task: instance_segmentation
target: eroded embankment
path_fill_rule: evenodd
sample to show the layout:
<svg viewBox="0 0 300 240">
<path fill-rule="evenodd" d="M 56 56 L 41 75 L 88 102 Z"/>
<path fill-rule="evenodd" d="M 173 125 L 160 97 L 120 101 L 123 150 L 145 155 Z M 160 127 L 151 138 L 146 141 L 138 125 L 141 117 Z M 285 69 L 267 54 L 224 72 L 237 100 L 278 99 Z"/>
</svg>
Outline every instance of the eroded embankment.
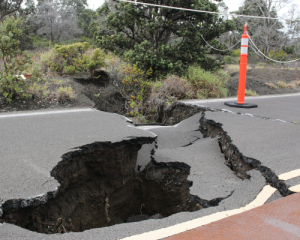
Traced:
<svg viewBox="0 0 300 240">
<path fill-rule="evenodd" d="M 58 180 L 60 186 L 57 191 L 46 194 L 42 196 L 30 199 L 16 199 L 6 201 L 2 206 L 2 214 L 0 221 L 14 224 L 30 230 L 48 234 L 55 233 L 65 233 L 71 231 L 82 231 L 93 228 L 97 228 L 127 222 L 132 216 L 141 215 L 151 216 L 158 213 L 163 217 L 183 211 L 193 211 L 219 203 L 219 199 L 210 202 L 191 195 L 189 189 L 192 184 L 187 178 L 190 172 L 190 166 L 184 163 L 175 162 L 159 163 L 155 161 L 153 151 L 151 160 L 144 170 L 136 174 L 135 170 L 138 152 L 143 144 L 150 144 L 156 139 L 148 137 L 130 139 L 115 143 L 107 142 L 100 142 L 86 145 L 63 155 L 62 160 L 51 172 L 51 176 Z M 203 207 L 200 203 L 205 203 Z"/>
<path fill-rule="evenodd" d="M 203 111 L 200 121 L 200 130 L 204 137 L 209 137 L 213 138 L 218 137 L 218 140 L 221 151 L 224 154 L 227 166 L 236 173 L 236 175 L 242 179 L 251 178 L 246 172 L 253 169 L 260 171 L 266 180 L 266 182 L 279 191 L 282 196 L 287 196 L 294 193 L 290 191 L 284 181 L 280 180 L 276 174 L 269 168 L 263 165 L 259 160 L 247 157 L 242 154 L 236 146 L 232 143 L 232 139 L 228 134 L 223 128 L 221 123 L 218 123 L 212 120 L 205 119 L 205 114 Z"/>
</svg>

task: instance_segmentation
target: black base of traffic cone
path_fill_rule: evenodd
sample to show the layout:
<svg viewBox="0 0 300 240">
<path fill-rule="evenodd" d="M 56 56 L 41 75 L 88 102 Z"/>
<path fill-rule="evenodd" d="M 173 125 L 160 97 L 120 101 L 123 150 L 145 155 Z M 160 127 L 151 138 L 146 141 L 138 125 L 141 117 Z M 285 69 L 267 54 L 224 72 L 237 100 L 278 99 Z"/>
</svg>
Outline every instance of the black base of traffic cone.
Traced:
<svg viewBox="0 0 300 240">
<path fill-rule="evenodd" d="M 225 102 L 224 104 L 230 107 L 245 108 L 257 108 L 258 106 L 258 105 L 250 103 L 238 104 L 240 103 L 234 102 Z"/>
</svg>

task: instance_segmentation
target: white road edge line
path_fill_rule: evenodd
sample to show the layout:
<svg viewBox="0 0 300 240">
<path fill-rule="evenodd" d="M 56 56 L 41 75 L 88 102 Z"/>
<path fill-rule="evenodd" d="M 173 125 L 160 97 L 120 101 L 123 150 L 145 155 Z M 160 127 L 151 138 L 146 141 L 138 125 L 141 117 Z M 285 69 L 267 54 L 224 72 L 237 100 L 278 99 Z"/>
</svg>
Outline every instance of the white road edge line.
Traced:
<svg viewBox="0 0 300 240">
<path fill-rule="evenodd" d="M 277 177 L 281 180 L 287 180 L 300 176 L 300 169 L 296 169 L 296 170 L 291 171 L 287 173 L 281 174 Z"/>
<path fill-rule="evenodd" d="M 289 190 L 293 191 L 294 192 L 300 192 L 300 185 L 295 185 L 297 186 L 290 187 Z"/>
<path fill-rule="evenodd" d="M 276 189 L 268 185 L 263 188 L 263 189 L 258 195 L 255 200 L 250 203 L 244 207 L 237 209 L 219 212 L 206 216 L 186 222 L 165 228 L 129 237 L 121 239 L 124 240 L 141 240 L 139 239 L 148 240 L 154 240 L 161 239 L 187 231 L 207 224 L 235 215 L 254 208 L 263 205 L 267 200 L 277 189 Z"/>
<path fill-rule="evenodd" d="M 81 112 L 86 112 L 95 111 L 95 110 L 90 108 L 87 108 L 83 109 L 79 109 L 65 110 L 47 111 L 37 112 L 19 113 L 21 112 L 10 114 L 5 114 L 1 115 L 0 113 L 0 119 L 3 118 L 23 117 L 26 116 L 35 116 L 42 115 L 59 114 L 72 113 Z"/>
<path fill-rule="evenodd" d="M 229 98 L 213 99 L 208 100 L 208 99 L 203 100 L 199 99 L 185 100 L 178 101 L 180 102 L 189 104 L 202 103 L 210 103 L 219 102 L 232 101 L 237 100 L 237 97 L 233 97 Z M 293 94 L 275 95 L 270 95 L 256 96 L 246 97 L 246 99 L 250 100 L 261 99 L 276 98 L 289 97 L 293 97 L 300 96 L 300 93 L 291 93 Z"/>
<path fill-rule="evenodd" d="M 270 186 L 266 185 L 253 201 L 242 208 L 220 212 L 189 221 L 172 226 L 137 235 L 132 236 L 121 239 L 122 240 L 141 240 L 139 239 L 148 240 L 156 240 L 161 239 L 175 235 L 198 227 L 232 216 L 255 208 L 263 205 L 277 190 L 277 189 Z M 300 169 L 297 169 L 290 172 L 279 175 L 279 179 L 284 180 L 288 180 L 300 176 Z M 300 192 L 300 185 L 299 185 L 289 188 L 292 191 L 296 192 Z"/>
</svg>

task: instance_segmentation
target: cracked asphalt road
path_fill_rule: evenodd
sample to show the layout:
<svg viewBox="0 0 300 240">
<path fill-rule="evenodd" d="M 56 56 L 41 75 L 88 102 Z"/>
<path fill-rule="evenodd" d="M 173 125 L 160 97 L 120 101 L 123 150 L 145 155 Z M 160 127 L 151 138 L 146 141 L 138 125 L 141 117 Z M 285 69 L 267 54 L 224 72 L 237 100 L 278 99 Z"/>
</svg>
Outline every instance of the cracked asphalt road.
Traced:
<svg viewBox="0 0 300 240">
<path fill-rule="evenodd" d="M 231 101 L 235 101 L 236 103 L 237 98 L 218 99 L 208 100 L 191 100 L 179 101 L 181 102 L 189 104 L 201 106 L 208 107 L 215 109 L 225 110 L 231 112 L 236 113 L 247 114 L 255 116 L 261 118 L 268 118 L 274 120 L 280 120 L 300 124 L 300 109 L 299 105 L 300 97 L 300 93 L 294 93 L 296 94 L 280 95 L 261 96 L 247 97 L 245 99 L 245 103 L 253 103 L 258 105 L 258 108 L 247 109 L 241 108 L 234 108 L 224 105 L 224 102 Z"/>
<path fill-rule="evenodd" d="M 46 193 L 46 192 L 53 191 L 60 185 L 57 181 L 49 175 L 51 171 L 61 159 L 62 154 L 75 150 L 74 148 L 95 142 L 103 142 L 105 141 L 116 142 L 131 138 L 140 137 L 156 137 L 152 133 L 128 126 L 129 124 L 124 117 L 116 114 L 112 114 L 89 109 L 83 109 L 75 111 L 44 111 L 30 112 L 26 114 L 22 113 L 10 114 L 0 114 L 0 126 L 1 138 L 0 151 L 1 157 L 0 180 L 1 198 L 5 201 L 9 199 L 28 198 Z"/>
<path fill-rule="evenodd" d="M 166 218 L 118 225 L 99 229 L 93 229 L 78 233 L 47 235 L 32 232 L 10 224 L 0 224 L 0 239 L 120 239 L 167 227 L 222 211 L 236 209 L 244 206 L 255 199 L 258 194 L 267 183 L 261 173 L 255 170 L 248 171 L 251 179 L 239 180 L 225 164 L 215 139 L 203 139 L 201 134 L 197 131 L 201 114 L 197 114 L 174 127 L 153 128 L 143 128 L 154 133 L 158 136 L 158 149 L 155 155 L 157 161 L 183 161 L 192 166 L 190 178 L 194 182 L 191 193 L 208 200 L 215 197 L 225 197 L 227 193 L 233 191 L 232 195 L 221 202 L 219 206 L 208 208 L 195 212 L 182 212 Z M 120 116 L 101 112 L 86 112 L 90 117 L 77 113 L 71 113 L 60 116 L 53 115 L 37 116 L 35 120 L 28 120 L 30 116 L 16 117 L 5 117 L 5 114 L 0 114 L 1 130 L 1 163 L 0 178 L 2 186 L 0 188 L 6 199 L 17 196 L 29 197 L 39 192 L 30 192 L 26 183 L 20 183 L 19 173 L 24 177 L 32 178 L 41 184 L 48 178 L 47 173 L 54 162 L 68 149 L 95 141 L 113 141 L 135 135 L 155 136 L 151 133 L 130 127 L 126 120 Z M 222 101 L 210 101 L 191 102 L 195 104 L 216 109 L 227 109 L 231 112 L 206 112 L 206 118 L 222 123 L 225 130 L 243 155 L 257 159 L 278 175 L 300 168 L 300 125 L 293 122 L 300 122 L 299 94 L 288 96 L 283 96 L 268 98 L 254 98 L 250 100 L 260 106 L 256 109 L 232 109 L 224 106 Z M 150 157 L 149 152 L 152 146 L 146 146 L 139 152 L 138 164 L 144 166 Z M 293 181 L 287 179 L 286 183 L 295 185 L 300 184 L 300 178 L 294 178 Z M 53 149 L 53 143 L 63 146 L 58 150 Z M 56 187 L 55 182 L 46 187 L 51 190 Z M 282 197 L 278 192 L 273 195 L 274 200 Z M 30 133 L 39 129 L 40 136 Z M 35 143 L 39 147 L 30 147 L 30 143 Z M 136 239 L 154 239 L 145 235 L 145 237 Z M 35 175 L 43 177 L 36 179 Z M 211 161 L 212 167 L 207 166 Z M 54 127 L 55 124 L 63 127 Z M 89 134 L 84 130 L 89 129 Z M 217 184 L 223 179 L 222 184 Z M 40 157 L 43 162 L 38 161 Z M 275 119 L 285 120 L 284 122 Z M 21 143 L 16 145 L 16 141 Z"/>
</svg>

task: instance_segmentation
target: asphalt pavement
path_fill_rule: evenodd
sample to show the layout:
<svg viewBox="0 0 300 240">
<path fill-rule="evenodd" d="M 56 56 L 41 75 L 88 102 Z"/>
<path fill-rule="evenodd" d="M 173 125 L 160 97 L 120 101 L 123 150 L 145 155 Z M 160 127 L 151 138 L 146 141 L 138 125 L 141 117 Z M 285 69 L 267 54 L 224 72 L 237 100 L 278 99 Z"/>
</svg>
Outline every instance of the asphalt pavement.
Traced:
<svg viewBox="0 0 300 240">
<path fill-rule="evenodd" d="M 58 188 L 56 180 L 51 178 L 49 173 L 62 155 L 73 148 L 97 141 L 120 141 L 129 137 L 140 136 L 157 136 L 157 143 L 158 147 L 155 153 L 156 161 L 172 162 L 176 161 L 185 162 L 191 166 L 191 173 L 188 179 L 193 181 L 191 193 L 203 199 L 224 198 L 217 206 L 206 208 L 196 212 L 184 212 L 175 214 L 166 218 L 139 222 L 122 224 L 98 229 L 93 229 L 78 233 L 47 235 L 31 232 L 14 225 L 3 223 L 0 227 L 0 239 L 137 239 L 161 239 L 194 228 L 207 224 L 234 214 L 246 211 L 282 197 L 275 188 L 270 187 L 260 172 L 256 170 L 249 171 L 250 179 L 241 180 L 225 164 L 225 160 L 218 144 L 217 138 L 204 138 L 199 130 L 201 113 L 183 121 L 175 126 L 167 127 L 159 127 L 153 126 L 134 128 L 123 116 L 86 109 L 81 112 L 57 113 L 50 114 L 14 116 L 16 114 L 0 114 L 1 152 L 0 186 L 2 198 L 7 199 L 18 197 L 27 198 Z M 300 123 L 300 93 L 284 96 L 273 96 L 246 98 L 249 102 L 258 104 L 258 108 L 252 109 L 228 108 L 223 102 L 235 100 L 233 99 L 191 101 L 185 102 L 215 109 L 214 113 L 208 110 L 205 114 L 205 118 L 222 124 L 222 128 L 228 133 L 234 144 L 243 155 L 257 160 L 270 169 L 291 188 L 300 184 Z M 150 152 L 155 145 L 146 145 L 140 150 L 137 164 L 143 168 L 150 160 Z M 300 191 L 296 187 L 293 191 Z"/>
<path fill-rule="evenodd" d="M 12 113 L 0 114 L 0 124 L 1 140 L 0 151 L 1 157 L 0 180 L 1 197 L 2 201 L 22 198 L 24 199 L 43 194 L 47 192 L 56 190 L 59 184 L 50 174 L 51 170 L 61 161 L 61 156 L 67 152 L 76 150 L 78 147 L 97 142 L 102 142 L 106 141 L 115 142 L 119 142 L 125 139 L 137 137 L 156 137 L 153 133 L 127 126 L 130 125 L 125 118 L 119 115 L 102 112 L 91 109 L 81 109 L 68 111 L 43 111 L 20 113 Z"/>
<path fill-rule="evenodd" d="M 252 103 L 258 105 L 258 107 L 249 109 L 243 108 L 235 108 L 224 105 L 225 102 L 236 102 L 237 98 L 216 99 L 208 100 L 188 100 L 180 101 L 185 103 L 217 109 L 237 113 L 245 114 L 250 116 L 254 116 L 262 118 L 269 118 L 273 120 L 284 121 L 289 122 L 296 123 L 300 124 L 300 109 L 299 105 L 300 99 L 300 93 L 293 93 L 295 94 L 279 95 L 255 96 L 245 97 L 245 103 Z"/>
</svg>

